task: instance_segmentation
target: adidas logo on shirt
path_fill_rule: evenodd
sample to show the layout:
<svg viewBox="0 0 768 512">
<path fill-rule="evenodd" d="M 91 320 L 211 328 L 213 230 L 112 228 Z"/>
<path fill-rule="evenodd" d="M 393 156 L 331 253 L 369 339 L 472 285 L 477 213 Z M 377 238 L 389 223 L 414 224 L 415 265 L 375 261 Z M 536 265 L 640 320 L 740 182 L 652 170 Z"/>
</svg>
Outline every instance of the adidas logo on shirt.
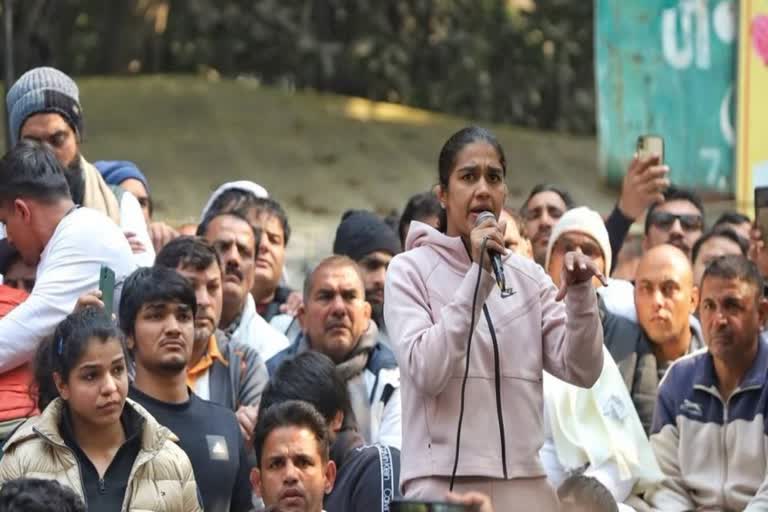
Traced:
<svg viewBox="0 0 768 512">
<path fill-rule="evenodd" d="M 229 452 L 227 442 L 224 436 L 217 435 L 206 435 L 206 439 L 208 444 L 210 459 L 214 460 L 229 461 Z"/>
</svg>

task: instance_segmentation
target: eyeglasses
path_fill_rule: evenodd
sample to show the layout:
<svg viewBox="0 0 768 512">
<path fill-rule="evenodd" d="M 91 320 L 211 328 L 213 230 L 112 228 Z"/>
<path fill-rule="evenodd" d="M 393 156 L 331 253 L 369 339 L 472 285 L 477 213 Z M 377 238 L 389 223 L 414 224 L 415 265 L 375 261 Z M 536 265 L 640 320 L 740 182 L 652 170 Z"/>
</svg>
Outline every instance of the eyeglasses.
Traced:
<svg viewBox="0 0 768 512">
<path fill-rule="evenodd" d="M 649 219 L 649 224 L 666 231 L 672 227 L 676 220 L 679 220 L 681 226 L 684 231 L 694 231 L 703 229 L 703 219 L 701 215 L 695 214 L 675 214 L 667 212 L 659 212 L 657 211 L 652 213 Z"/>
</svg>

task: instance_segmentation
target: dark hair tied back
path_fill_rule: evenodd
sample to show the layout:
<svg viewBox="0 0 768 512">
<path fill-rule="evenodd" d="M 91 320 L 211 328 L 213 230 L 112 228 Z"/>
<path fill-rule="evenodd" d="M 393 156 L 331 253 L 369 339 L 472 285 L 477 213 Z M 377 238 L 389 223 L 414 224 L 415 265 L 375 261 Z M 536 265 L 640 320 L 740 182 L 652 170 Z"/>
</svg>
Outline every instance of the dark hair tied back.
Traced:
<svg viewBox="0 0 768 512">
<path fill-rule="evenodd" d="M 445 143 L 440 152 L 438 162 L 438 172 L 439 184 L 443 189 L 447 189 L 451 172 L 456 162 L 458 154 L 467 146 L 473 143 L 481 142 L 486 143 L 492 146 L 498 154 L 499 161 L 506 176 L 506 158 L 502 147 L 493 133 L 484 128 L 474 126 L 470 126 L 462 129 L 452 135 Z M 445 209 L 442 208 L 439 215 L 439 227 L 440 231 L 445 232 L 447 228 L 447 215 Z"/>
<path fill-rule="evenodd" d="M 89 341 L 94 338 L 103 342 L 110 340 L 118 340 L 125 354 L 126 350 L 124 338 L 121 332 L 109 316 L 101 309 L 89 307 L 69 315 L 56 327 L 53 337 L 40 343 L 37 350 L 34 362 L 34 372 L 33 395 L 37 400 L 38 407 L 41 411 L 52 401 L 59 396 L 53 376 L 57 372 L 63 381 L 67 381 L 70 373 L 87 349 Z"/>
</svg>

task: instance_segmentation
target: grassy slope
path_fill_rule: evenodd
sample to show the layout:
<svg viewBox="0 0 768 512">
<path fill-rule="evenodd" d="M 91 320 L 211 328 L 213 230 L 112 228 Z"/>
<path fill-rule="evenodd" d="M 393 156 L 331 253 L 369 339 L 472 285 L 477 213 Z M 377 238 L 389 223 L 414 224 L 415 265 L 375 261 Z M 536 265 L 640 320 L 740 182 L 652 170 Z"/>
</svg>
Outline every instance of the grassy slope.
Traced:
<svg viewBox="0 0 768 512">
<path fill-rule="evenodd" d="M 214 82 L 194 77 L 159 76 L 127 78 L 78 78 L 85 115 L 86 137 L 83 153 L 90 161 L 101 159 L 128 159 L 137 162 L 149 177 L 158 206 L 157 216 L 177 222 L 196 218 L 209 193 L 224 181 L 247 178 L 262 184 L 287 207 L 297 235 L 292 258 L 315 258 L 330 246 L 336 222 L 345 208 L 372 208 L 382 212 L 401 207 L 411 194 L 429 188 L 436 180 L 436 157 L 447 136 L 470 121 L 396 106 L 369 103 L 362 100 L 329 95 L 288 93 L 257 86 L 250 82 L 226 80 Z M 516 205 L 533 185 L 540 182 L 555 182 L 571 190 L 578 200 L 606 213 L 616 195 L 601 187 L 596 168 L 595 139 L 571 137 L 493 125 L 507 153 L 510 197 Z"/>
</svg>

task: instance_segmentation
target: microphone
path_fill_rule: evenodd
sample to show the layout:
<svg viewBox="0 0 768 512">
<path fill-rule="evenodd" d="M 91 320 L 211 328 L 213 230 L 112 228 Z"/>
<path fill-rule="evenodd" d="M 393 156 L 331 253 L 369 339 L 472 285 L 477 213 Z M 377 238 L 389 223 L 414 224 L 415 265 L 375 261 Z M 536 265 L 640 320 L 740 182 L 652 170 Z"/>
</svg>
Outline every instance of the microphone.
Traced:
<svg viewBox="0 0 768 512">
<path fill-rule="evenodd" d="M 489 249 L 487 251 L 490 260 L 492 269 L 498 285 L 501 291 L 503 298 L 513 294 L 514 292 L 506 288 L 505 277 L 500 255 L 496 252 Z M 477 217 L 475 225 L 476 227 L 487 220 L 492 219 L 496 222 L 496 217 L 491 211 L 483 211 Z"/>
</svg>

